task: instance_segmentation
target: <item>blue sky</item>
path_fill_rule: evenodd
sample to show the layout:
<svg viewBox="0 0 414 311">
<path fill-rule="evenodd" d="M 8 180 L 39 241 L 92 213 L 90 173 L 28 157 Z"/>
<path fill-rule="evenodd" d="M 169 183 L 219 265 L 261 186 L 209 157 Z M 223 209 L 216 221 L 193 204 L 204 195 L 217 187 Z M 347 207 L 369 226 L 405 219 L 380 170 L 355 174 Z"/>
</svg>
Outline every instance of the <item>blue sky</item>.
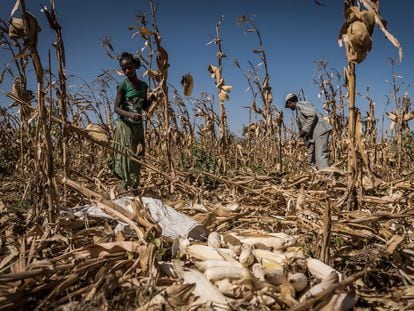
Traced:
<svg viewBox="0 0 414 311">
<path fill-rule="evenodd" d="M 338 48 L 337 35 L 343 21 L 343 0 L 321 0 L 326 6 L 317 6 L 313 0 L 212 0 L 208 1 L 180 0 L 159 0 L 158 22 L 164 45 L 169 54 L 170 69 L 169 82 L 181 91 L 180 79 L 185 73 L 190 72 L 196 81 L 192 96 L 197 97 L 204 91 L 215 95 L 214 83 L 207 70 L 209 64 L 217 64 L 215 45 L 206 45 L 215 33 L 215 25 L 223 14 L 224 20 L 221 29 L 222 47 L 227 56 L 224 60 L 223 76 L 227 83 L 234 87 L 226 104 L 230 129 L 239 135 L 242 125 L 248 123 L 248 110 L 241 107 L 251 105 L 251 94 L 245 91 L 248 86 L 246 81 L 233 63 L 236 58 L 244 69 L 248 68 L 248 59 L 257 65 L 260 61 L 251 51 L 259 46 L 255 34 L 244 34 L 243 28 L 236 26 L 236 18 L 241 15 L 253 16 L 262 35 L 267 56 L 275 105 L 283 109 L 284 94 L 303 88 L 309 100 L 317 107 L 321 108 L 321 101 L 317 96 L 319 90 L 312 81 L 316 69 L 314 61 L 324 60 L 341 73 L 346 63 L 344 48 Z M 149 12 L 148 0 L 104 0 L 96 1 L 74 0 L 56 0 L 57 13 L 62 26 L 67 59 L 67 71 L 69 75 L 76 75 L 91 83 L 103 70 L 118 67 L 117 63 L 106 55 L 101 43 L 102 38 L 108 36 L 117 52 L 129 51 L 134 52 L 142 47 L 143 41 L 139 36 L 133 37 L 127 26 L 133 25 L 135 16 L 140 11 Z M 357 89 L 363 94 L 368 85 L 377 108 L 377 118 L 382 112 L 391 86 L 387 83 L 392 77 L 388 58 L 398 58 L 398 52 L 376 27 L 373 37 L 373 48 L 365 61 L 357 66 Z M 393 0 L 381 0 L 381 15 L 388 21 L 389 29 L 401 42 L 404 52 L 403 62 L 394 68 L 407 86 L 413 82 L 414 20 L 412 16 L 414 5 L 413 1 Z M 27 0 L 25 6 L 37 17 L 42 29 L 40 33 L 39 46 L 43 62 L 47 63 L 48 48 L 53 51 L 54 33 L 49 28 L 45 17 L 40 12 L 41 5 L 50 5 L 48 0 Z M 15 0 L 1 0 L 0 5 L 0 18 L 7 20 Z M 0 50 L 0 67 L 4 66 L 10 59 L 10 55 Z M 357 96 L 357 104 L 364 112 L 367 102 Z M 7 106 L 11 102 L 0 95 L 0 106 Z M 7 92 L 10 86 L 7 81 L 0 85 L 0 89 Z M 286 112 L 286 123 L 290 122 L 290 112 Z M 70 84 L 80 84 L 80 80 L 72 79 Z"/>
</svg>

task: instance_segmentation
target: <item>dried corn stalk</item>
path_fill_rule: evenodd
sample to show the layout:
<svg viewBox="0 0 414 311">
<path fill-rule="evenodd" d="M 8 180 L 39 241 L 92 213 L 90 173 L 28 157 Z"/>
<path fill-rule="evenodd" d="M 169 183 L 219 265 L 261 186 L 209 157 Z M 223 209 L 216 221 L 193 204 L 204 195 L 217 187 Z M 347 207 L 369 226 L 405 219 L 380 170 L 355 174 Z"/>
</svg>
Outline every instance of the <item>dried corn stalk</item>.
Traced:
<svg viewBox="0 0 414 311">
<path fill-rule="evenodd" d="M 220 111 L 219 115 L 220 133 L 219 137 L 220 147 L 220 156 L 222 160 L 222 164 L 223 172 L 226 172 L 227 158 L 227 152 L 229 140 L 228 133 L 227 113 L 224 104 L 225 101 L 229 99 L 229 93 L 231 92 L 232 86 L 225 84 L 225 80 L 222 76 L 222 72 L 223 66 L 222 60 L 225 56 L 222 47 L 220 35 L 220 27 L 223 21 L 224 17 L 223 15 L 216 24 L 216 36 L 210 43 L 214 42 L 216 44 L 218 51 L 216 55 L 218 62 L 218 66 L 209 65 L 208 70 L 215 81 L 215 85 L 217 89 L 219 101 L 219 107 Z"/>
</svg>

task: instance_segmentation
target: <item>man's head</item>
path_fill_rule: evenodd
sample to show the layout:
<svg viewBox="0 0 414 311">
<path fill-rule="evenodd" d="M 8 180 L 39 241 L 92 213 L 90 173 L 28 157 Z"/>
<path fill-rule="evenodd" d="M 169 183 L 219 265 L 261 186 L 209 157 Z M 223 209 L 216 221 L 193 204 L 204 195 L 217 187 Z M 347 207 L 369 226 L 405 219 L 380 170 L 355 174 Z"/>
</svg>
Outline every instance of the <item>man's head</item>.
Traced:
<svg viewBox="0 0 414 311">
<path fill-rule="evenodd" d="M 298 101 L 297 95 L 293 93 L 288 93 L 285 98 L 285 108 L 290 108 L 291 110 L 295 110 L 296 108 L 296 104 Z"/>
</svg>

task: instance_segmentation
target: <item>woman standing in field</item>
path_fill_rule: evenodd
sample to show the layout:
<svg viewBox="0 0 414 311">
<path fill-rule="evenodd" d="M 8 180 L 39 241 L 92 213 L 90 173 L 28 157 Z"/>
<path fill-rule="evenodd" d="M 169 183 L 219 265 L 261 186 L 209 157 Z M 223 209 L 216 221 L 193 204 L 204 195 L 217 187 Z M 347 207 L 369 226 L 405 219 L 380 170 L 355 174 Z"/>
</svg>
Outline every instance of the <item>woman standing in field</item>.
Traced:
<svg viewBox="0 0 414 311">
<path fill-rule="evenodd" d="M 117 122 L 113 146 L 115 150 L 111 164 L 111 168 L 116 175 L 122 180 L 121 184 L 124 189 L 128 189 L 134 192 L 139 185 L 139 181 L 141 165 L 129 158 L 128 154 L 144 155 L 145 151 L 144 130 L 142 113 L 150 107 L 152 101 L 147 98 L 148 86 L 144 81 L 138 79 L 136 70 L 140 68 L 140 61 L 130 53 L 125 52 L 120 55 L 119 63 L 121 68 L 126 77 L 117 87 L 117 92 L 114 104 L 114 110 L 120 117 Z"/>
</svg>

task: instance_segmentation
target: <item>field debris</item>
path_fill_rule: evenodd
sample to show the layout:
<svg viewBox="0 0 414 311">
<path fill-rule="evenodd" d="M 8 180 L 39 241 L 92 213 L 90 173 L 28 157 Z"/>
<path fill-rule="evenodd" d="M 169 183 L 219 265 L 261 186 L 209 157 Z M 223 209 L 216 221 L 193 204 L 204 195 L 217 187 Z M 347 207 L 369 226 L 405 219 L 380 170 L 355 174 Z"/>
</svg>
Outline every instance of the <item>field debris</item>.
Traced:
<svg viewBox="0 0 414 311">
<path fill-rule="evenodd" d="M 295 191 L 276 187 L 274 191 L 282 191 L 285 204 L 291 200 L 303 200 L 307 210 L 296 210 L 294 214 L 285 215 L 284 206 L 262 209 L 258 209 L 248 204 L 249 198 L 240 199 L 235 213 L 229 210 L 228 204 L 208 202 L 197 204 L 180 200 L 166 203 L 150 197 L 121 197 L 116 199 L 65 209 L 58 218 L 59 232 L 52 233 L 50 224 L 34 225 L 22 235 L 22 223 L 12 221 L 23 215 L 2 205 L 3 249 L 7 251 L 0 264 L 2 309 L 18 308 L 31 302 L 42 308 L 52 305 L 67 308 L 72 304 L 81 308 L 98 304 L 112 307 L 129 305 L 143 310 L 148 307 L 187 308 L 196 309 L 202 306 L 220 310 L 240 309 L 253 310 L 259 308 L 303 310 L 314 308 L 325 310 L 351 310 L 359 302 L 365 301 L 382 306 L 385 300 L 371 298 L 372 288 L 380 292 L 387 286 L 384 298 L 391 292 L 400 293 L 399 300 L 392 303 L 403 308 L 412 304 L 410 291 L 412 280 L 410 269 L 414 252 L 411 242 L 412 218 L 410 209 L 389 211 L 390 200 L 381 201 L 381 196 L 369 201 L 371 208 L 339 213 L 332 209 L 332 238 L 327 264 L 317 259 L 321 246 L 317 238 L 322 232 L 323 210 L 319 198 L 325 195 L 319 191 L 306 191 L 303 199 L 303 186 L 298 185 Z M 99 208 L 110 203 L 121 208 L 143 236 L 141 241 L 137 232 L 121 219 Z M 212 210 L 222 210 L 213 216 L 214 220 L 203 224 L 195 219 L 205 220 L 204 214 L 212 214 Z M 397 198 L 400 203 L 412 197 L 412 188 Z M 260 191 L 267 191 L 271 183 L 265 182 Z M 223 219 L 235 219 L 227 226 L 223 226 Z M 196 227 L 200 236 L 191 235 Z"/>
<path fill-rule="evenodd" d="M 145 124 L 145 143 L 135 150 L 117 150 L 112 139 L 116 129 L 112 94 L 119 82 L 111 73 L 122 74 L 119 70 L 105 69 L 91 85 L 67 86 L 64 40 L 53 0 L 42 9 L 56 38 L 50 44 L 56 51 L 47 57 L 38 53 L 38 37 L 42 35 L 35 16 L 26 9 L 25 0 L 17 0 L 11 11 L 10 21 L 0 20 L 1 43 L 10 54 L 0 73 L 0 82 L 8 80 L 6 95 L 11 101 L 10 106 L 0 108 L 0 310 L 248 310 L 414 310 L 414 137 L 409 126 L 414 116 L 409 93 L 402 94 L 394 66 L 389 100 L 395 100 L 395 109 L 387 114 L 393 126 L 380 137 L 374 102 L 367 87 L 366 95 L 357 94 L 370 106 L 365 116 L 356 104 L 355 66 L 364 60 L 373 45 L 372 29 L 376 24 L 403 56 L 400 42 L 388 31 L 379 11 L 379 0 L 345 1 L 345 20 L 339 39 L 344 40 L 348 65 L 343 74 L 323 61 L 317 61 L 315 79 L 326 117 L 332 128 L 329 150 L 331 167 L 319 170 L 309 164 L 304 142 L 290 125 L 274 95 L 278 91 L 272 85 L 263 37 L 254 18 L 243 15 L 236 20 L 246 35 L 257 36 L 253 54 L 256 61 L 234 62 L 245 79 L 250 93 L 249 121 L 240 137 L 230 132 L 226 104 L 237 88 L 227 84 L 222 36 L 223 15 L 215 25 L 216 32 L 209 44 L 215 44 L 217 63 L 205 66 L 215 88 L 214 94 L 201 93 L 200 97 L 191 97 L 195 81 L 189 72 L 182 77 L 183 94 L 168 81 L 169 68 L 174 60 L 165 48 L 157 19 L 158 6 L 149 0 L 150 15 L 135 15 L 136 24 L 129 28 L 141 42 L 136 54 L 145 69 L 144 79 L 148 79 L 152 106 L 138 118 Z M 123 187 L 108 165 L 115 153 L 128 156 L 130 161 L 141 166 L 139 183 L 131 189 Z M 120 56 L 106 37 L 102 42 L 108 56 L 116 61 Z M 37 93 L 28 89 L 37 83 Z M 302 89 L 297 96 L 306 98 Z M 49 58 L 49 65 L 41 63 Z"/>
</svg>

